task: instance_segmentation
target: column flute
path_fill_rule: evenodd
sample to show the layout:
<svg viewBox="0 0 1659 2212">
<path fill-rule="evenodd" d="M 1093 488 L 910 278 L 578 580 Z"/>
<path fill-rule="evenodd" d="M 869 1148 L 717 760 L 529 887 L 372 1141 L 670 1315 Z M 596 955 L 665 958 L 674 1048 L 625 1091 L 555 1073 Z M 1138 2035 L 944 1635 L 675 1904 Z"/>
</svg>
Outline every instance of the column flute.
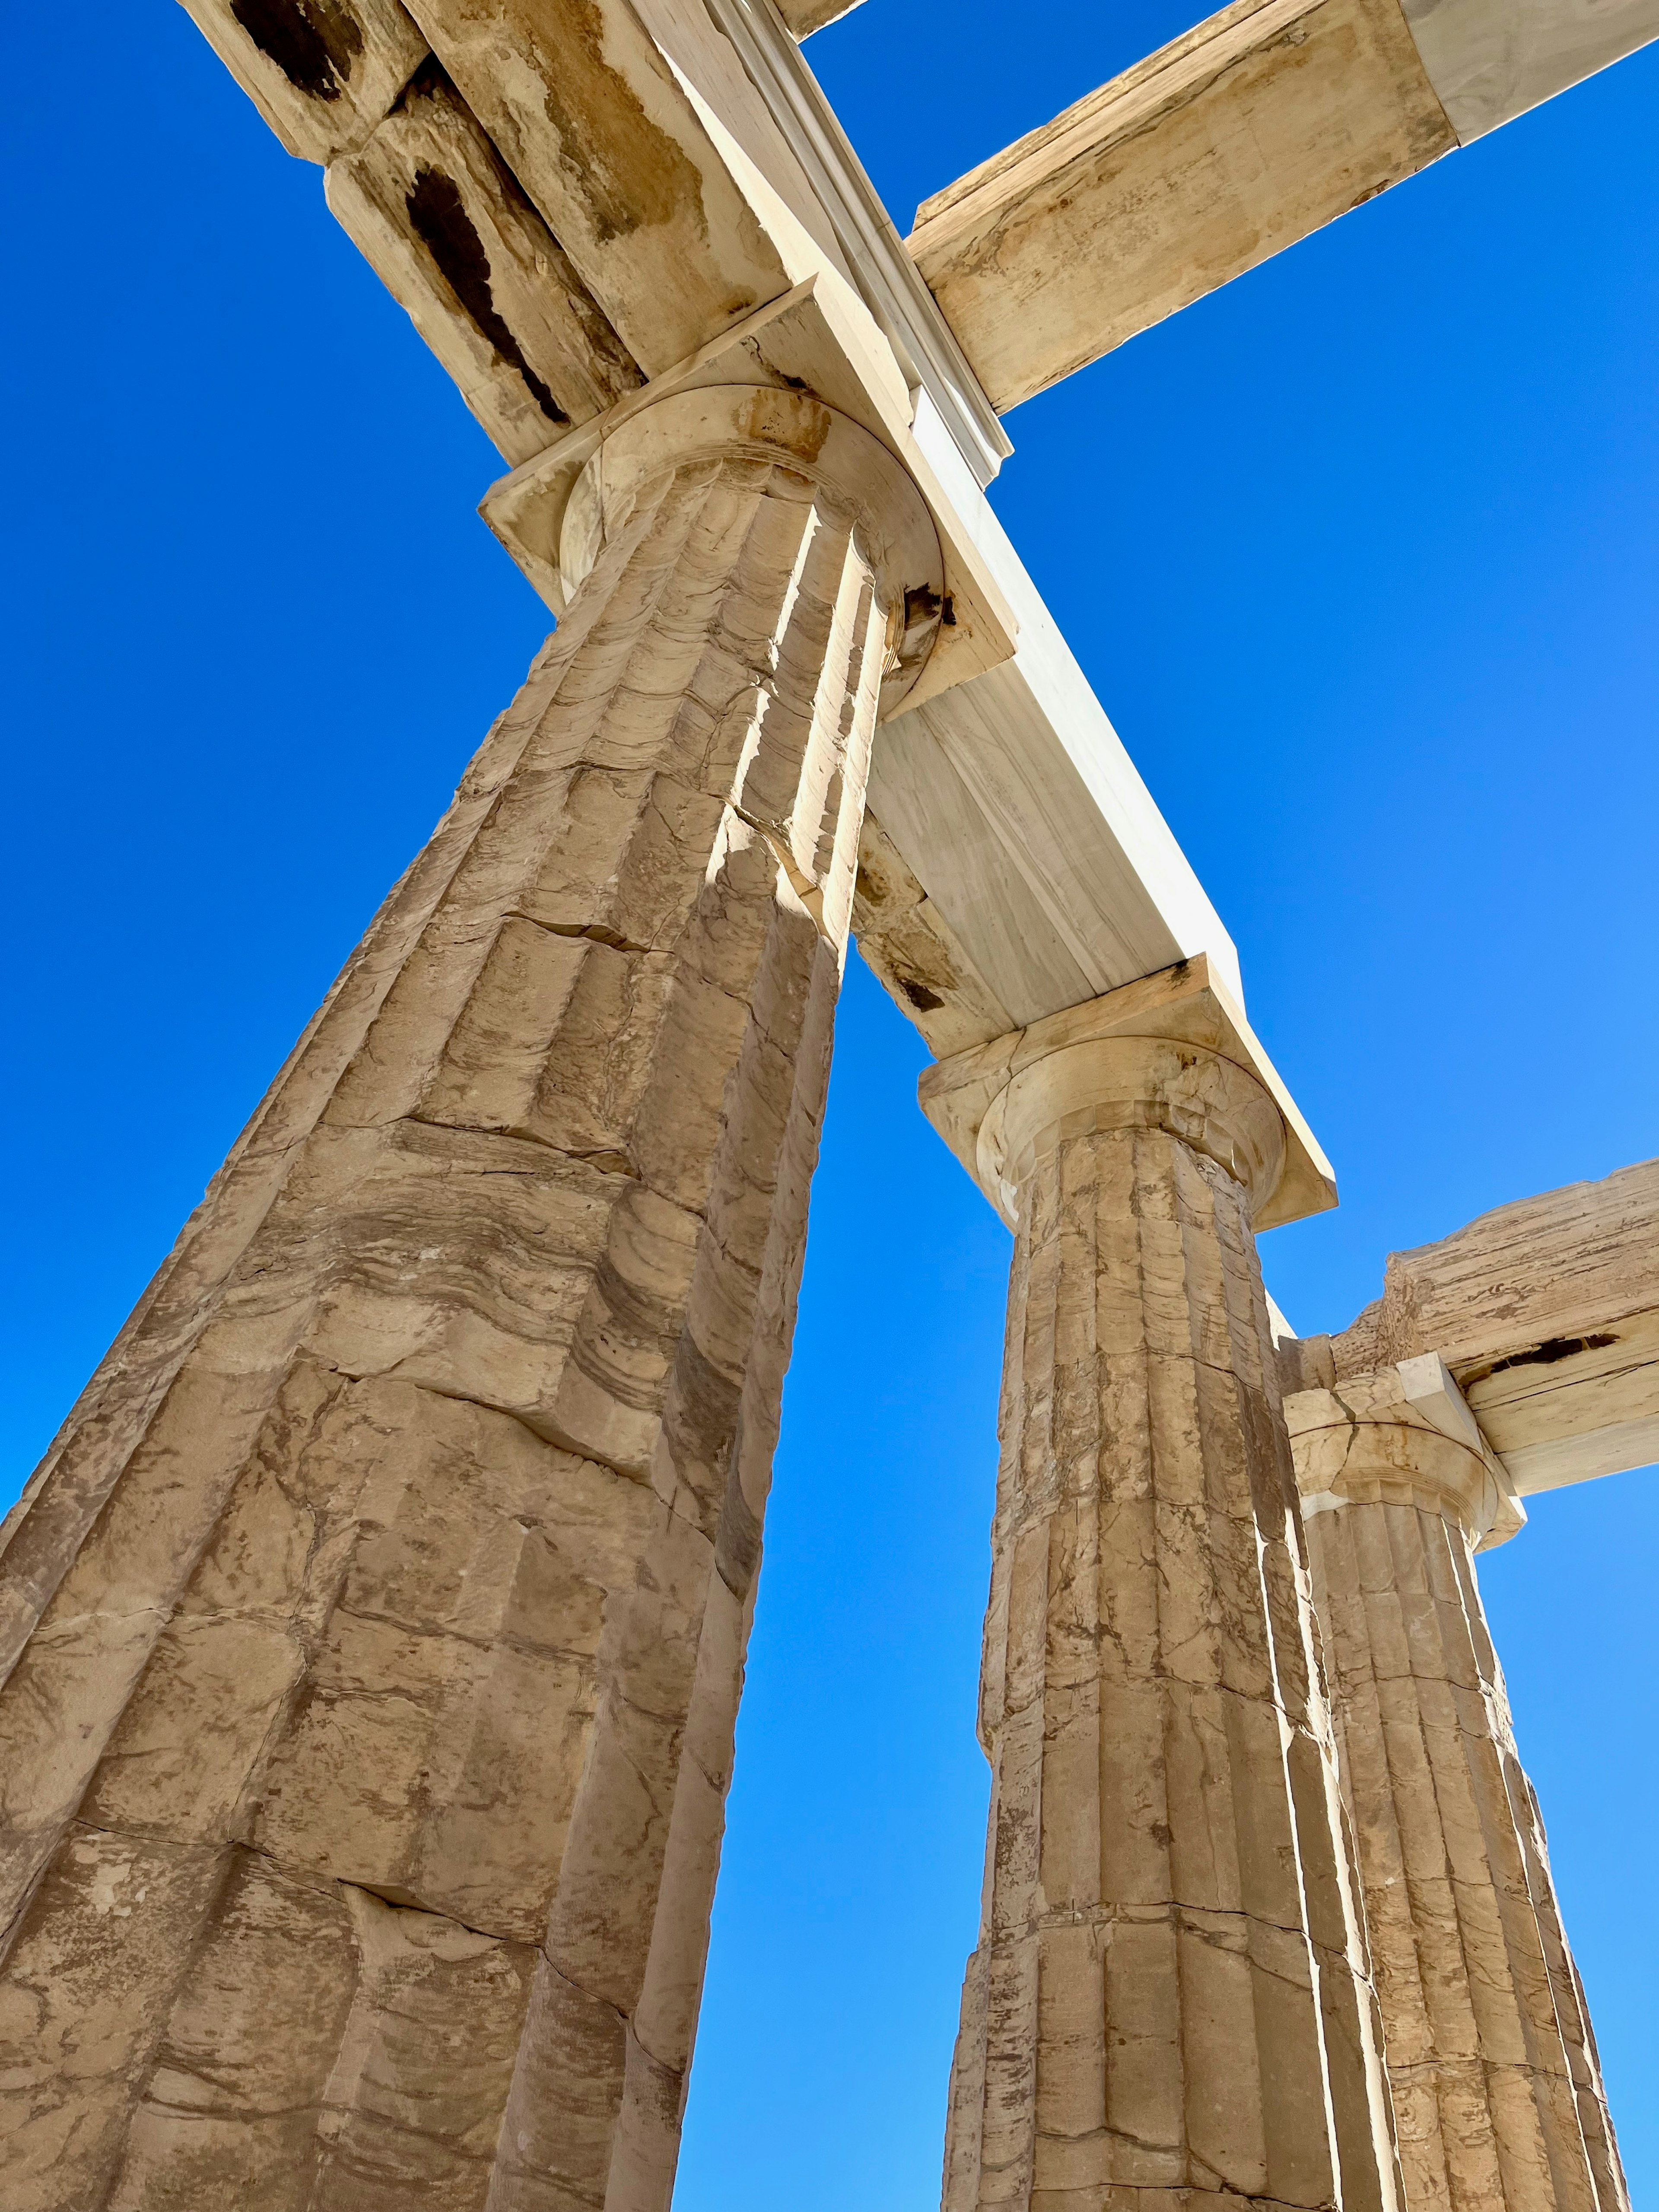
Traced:
<svg viewBox="0 0 1659 2212">
<path fill-rule="evenodd" d="M 1397 2177 L 1358 1903 L 1349 1870 L 1295 1489 L 1251 1225 L 1327 1202 L 1320 1167 L 1250 1034 L 1197 960 L 940 1064 L 921 1084 L 929 1115 L 1016 1226 L 981 1711 L 994 1786 L 980 1943 L 967 1973 L 946 2149 L 945 2212 L 1172 2212 L 1175 2206 L 1394 2207 Z"/>
<path fill-rule="evenodd" d="M 1478 1592 L 1474 1548 L 1520 1526 L 1504 1474 L 1436 1354 L 1295 1391 L 1285 1402 L 1334 1697 L 1344 1784 L 1352 1806 L 1410 2212 L 1627 2212 L 1628 2202 L 1583 1991 L 1564 1934 L 1536 1800 L 1518 1759 L 1503 1680 Z M 1328 1348 L 1295 1346 L 1328 1366 Z"/>
<path fill-rule="evenodd" d="M 738 1696 L 875 726 L 924 657 L 941 597 L 938 538 L 911 480 L 872 437 L 805 394 L 743 388 L 685 392 L 639 410 L 599 447 L 567 517 L 565 573 L 586 580 L 427 848 L 392 895 L 82 1400 L 5 1532 L 0 1750 L 8 2212 L 441 2206 L 445 2212 L 666 2212 L 698 1998 Z"/>
</svg>

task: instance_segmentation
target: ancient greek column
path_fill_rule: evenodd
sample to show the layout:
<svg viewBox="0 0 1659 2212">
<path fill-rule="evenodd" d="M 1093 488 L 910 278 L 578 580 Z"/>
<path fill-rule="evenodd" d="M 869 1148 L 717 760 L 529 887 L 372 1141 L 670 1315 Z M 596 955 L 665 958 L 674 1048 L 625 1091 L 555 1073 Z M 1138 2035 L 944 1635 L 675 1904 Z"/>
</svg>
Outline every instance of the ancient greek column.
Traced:
<svg viewBox="0 0 1659 2212">
<path fill-rule="evenodd" d="M 981 1937 L 965 1984 L 946 2151 L 945 2212 L 1174 2212 L 1176 2207 L 1392 2207 L 1397 2179 L 1358 1907 L 1348 1867 L 1292 1473 L 1251 1224 L 1284 1173 L 1287 1132 L 1279 1101 L 1195 963 L 947 1061 L 922 1078 L 924 1105 L 1016 1224 L 981 1714 L 994 1786 Z"/>
<path fill-rule="evenodd" d="M 878 712 L 913 674 L 939 604 L 938 541 L 911 483 L 870 436 L 804 395 L 696 392 L 644 408 L 608 438 L 570 501 L 562 558 L 575 603 L 471 765 L 447 816 L 374 924 L 5 1527 L 0 1744 L 7 1944 L 1 2004 L 7 2212 L 209 2212 L 664 2210 L 669 2198 L 855 864 L 867 757 Z"/>
<path fill-rule="evenodd" d="M 1583 1996 L 1561 1926 L 1535 1798 L 1518 1761 L 1504 1689 L 1477 1589 L 1472 1551 L 1503 1511 L 1502 1479 L 1470 1418 L 1468 1442 L 1436 1426 L 1407 1395 L 1407 1377 L 1393 1367 L 1294 1394 L 1286 1401 L 1334 1695 L 1345 1788 L 1352 1806 L 1410 2212 L 1625 2212 L 1627 2200 Z"/>
</svg>

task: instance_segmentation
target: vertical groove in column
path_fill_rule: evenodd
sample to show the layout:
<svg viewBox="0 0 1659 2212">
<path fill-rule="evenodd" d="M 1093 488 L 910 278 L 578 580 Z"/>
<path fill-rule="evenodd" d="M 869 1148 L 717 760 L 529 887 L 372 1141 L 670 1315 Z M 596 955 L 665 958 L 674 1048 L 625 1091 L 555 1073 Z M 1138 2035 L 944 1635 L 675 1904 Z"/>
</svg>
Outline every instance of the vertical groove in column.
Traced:
<svg viewBox="0 0 1659 2212">
<path fill-rule="evenodd" d="M 1294 1493 L 1243 1192 L 1222 1169 L 1164 1130 L 1131 1127 L 1069 1138 L 1038 1160 L 1023 1192 L 1012 1281 L 981 1713 L 994 1791 L 982 1942 L 969 1970 L 945 2157 L 945 2212 L 1159 2212 L 1207 2202 L 1309 2207 L 1392 2203 L 1390 2149 L 1380 2142 L 1371 1996 L 1346 1860 Z"/>
<path fill-rule="evenodd" d="M 1471 1455 L 1398 1410 L 1359 1406 L 1365 1382 L 1291 1401 L 1303 1483 L 1325 1489 L 1340 1459 L 1331 1506 L 1310 1514 L 1307 1526 L 1319 1608 L 1334 1668 L 1344 1787 L 1352 1804 L 1409 2208 L 1419 2212 L 1625 2212 L 1628 2203 L 1582 1990 L 1564 1936 L 1535 1802 L 1518 1760 L 1504 1686 L 1479 1597 L 1469 1535 L 1451 1501 L 1472 1487 L 1451 1462 Z M 1399 1396 L 1394 1379 L 1379 1377 L 1370 1396 Z"/>
<path fill-rule="evenodd" d="M 793 468 L 720 457 L 662 471 L 635 509 L 295 1053 L 8 1526 L 1 1623 L 13 1637 L 0 1707 L 7 2201 L 15 2212 L 665 2212 L 672 2187 L 783 1371 L 787 1363 L 888 617 L 836 499 Z"/>
</svg>

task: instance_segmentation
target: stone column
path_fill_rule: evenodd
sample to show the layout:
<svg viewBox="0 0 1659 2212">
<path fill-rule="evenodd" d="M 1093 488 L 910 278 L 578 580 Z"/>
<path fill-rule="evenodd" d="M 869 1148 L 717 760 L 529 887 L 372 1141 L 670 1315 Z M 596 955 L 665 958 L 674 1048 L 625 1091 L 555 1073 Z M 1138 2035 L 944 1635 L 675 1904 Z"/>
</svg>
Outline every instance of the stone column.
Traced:
<svg viewBox="0 0 1659 2212">
<path fill-rule="evenodd" d="M 1251 1226 L 1330 1200 L 1250 1034 L 1196 961 L 944 1063 L 922 1079 L 923 1104 L 1016 1227 L 981 1709 L 993 1794 L 981 1940 L 967 1974 L 946 2148 L 945 2212 L 1176 2212 L 1176 2207 L 1393 2207 L 1397 2184 L 1371 1996 L 1344 1838 L 1296 1495 Z"/>
<path fill-rule="evenodd" d="M 941 591 L 936 536 L 914 487 L 872 438 L 805 395 L 700 391 L 636 411 L 605 442 L 572 502 L 565 568 L 592 572 L 88 1390 L 4 1534 L 0 1755 L 6 1933 L 0 2003 L 7 2212 L 662 2212 L 669 2202 L 761 1537 L 875 721 L 915 672 Z"/>
<path fill-rule="evenodd" d="M 1344 1780 L 1355 1828 L 1408 2205 L 1418 2212 L 1623 2212 L 1628 2203 L 1581 1986 L 1562 1930 L 1536 1801 L 1518 1760 L 1503 1681 L 1480 1601 L 1472 1551 L 1490 1532 L 1513 1533 L 1496 1468 L 1470 1416 L 1465 1439 L 1444 1431 L 1407 1395 L 1414 1362 L 1293 1394 L 1286 1401 L 1334 1698 Z"/>
</svg>

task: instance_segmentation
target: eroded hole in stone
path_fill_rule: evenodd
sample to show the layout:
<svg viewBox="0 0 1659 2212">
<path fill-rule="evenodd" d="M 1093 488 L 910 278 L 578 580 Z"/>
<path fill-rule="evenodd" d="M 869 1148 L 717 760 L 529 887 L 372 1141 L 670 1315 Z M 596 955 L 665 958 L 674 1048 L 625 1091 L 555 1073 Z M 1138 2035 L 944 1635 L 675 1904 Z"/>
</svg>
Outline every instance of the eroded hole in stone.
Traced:
<svg viewBox="0 0 1659 2212">
<path fill-rule="evenodd" d="M 1498 1360 L 1486 1371 L 1492 1375 L 1519 1367 L 1534 1364 L 1551 1364 L 1587 1351 L 1613 1347 L 1620 1340 L 1615 1334 L 1602 1333 L 1583 1336 L 1548 1340 L 1528 1351 Z"/>
<path fill-rule="evenodd" d="M 500 313 L 494 299 L 489 255 L 453 179 L 436 169 L 422 167 L 406 198 L 406 209 L 412 226 L 463 308 L 498 356 L 518 372 L 549 420 L 562 426 L 570 419 L 525 357 L 520 344 Z"/>
<path fill-rule="evenodd" d="M 233 0 L 232 12 L 237 22 L 297 89 L 327 102 L 337 99 L 347 88 L 354 63 L 362 52 L 363 38 L 360 26 L 338 0 Z"/>
</svg>

